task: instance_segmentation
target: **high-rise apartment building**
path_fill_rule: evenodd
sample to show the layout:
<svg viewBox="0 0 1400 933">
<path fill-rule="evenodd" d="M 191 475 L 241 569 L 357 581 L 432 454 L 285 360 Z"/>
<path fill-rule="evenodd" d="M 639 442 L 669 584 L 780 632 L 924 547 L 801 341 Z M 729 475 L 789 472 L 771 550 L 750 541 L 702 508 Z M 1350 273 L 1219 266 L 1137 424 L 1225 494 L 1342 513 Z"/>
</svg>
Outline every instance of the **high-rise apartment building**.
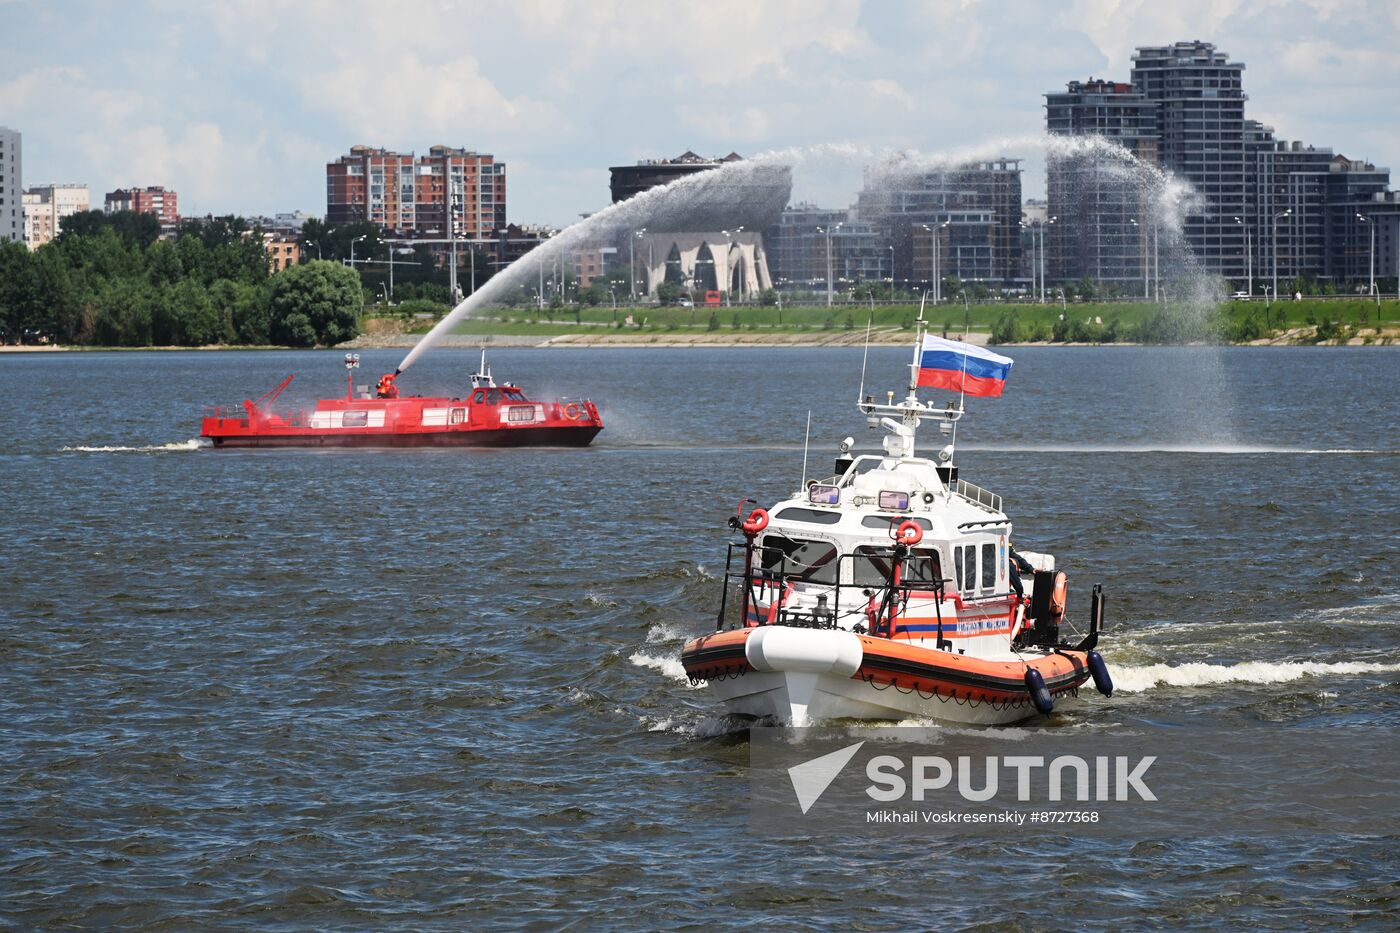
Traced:
<svg viewBox="0 0 1400 933">
<path fill-rule="evenodd" d="M 23 195 L 24 213 L 25 241 L 32 251 L 54 239 L 61 231 L 62 220 L 72 214 L 90 210 L 88 186 L 79 184 L 59 184 L 29 187 Z"/>
<path fill-rule="evenodd" d="M 179 222 L 178 201 L 177 191 L 160 186 L 122 189 L 107 193 L 104 198 L 104 212 L 109 213 L 120 211 L 131 211 L 139 213 L 148 213 L 157 216 L 162 226 L 172 226 Z"/>
<path fill-rule="evenodd" d="M 1373 274 L 1378 279 L 1396 274 L 1391 243 L 1400 219 L 1400 204 L 1395 193 L 1389 191 L 1389 170 L 1361 160 L 1353 160 L 1337 154 L 1331 161 L 1328 178 L 1327 215 L 1327 249 L 1324 275 L 1339 285 L 1369 282 Z"/>
<path fill-rule="evenodd" d="M 1159 164 L 1190 183 L 1202 200 L 1199 209 L 1184 218 L 1184 237 L 1203 268 L 1237 280 L 1245 277 L 1244 229 L 1232 219 L 1251 215 L 1247 198 L 1244 105 L 1247 98 L 1242 89 L 1243 63 L 1233 62 L 1212 44 L 1198 40 L 1157 47 L 1140 47 L 1133 56 L 1132 88 L 1156 105 Z"/>
<path fill-rule="evenodd" d="M 777 222 L 764 233 L 770 270 L 778 287 L 824 291 L 829 280 L 835 293 L 843 293 L 856 284 L 890 282 L 893 277 L 892 255 L 882 229 L 875 224 L 861 220 L 849 211 L 822 208 L 803 203 L 785 210 Z"/>
<path fill-rule="evenodd" d="M 825 287 L 828 270 L 828 232 L 833 236 L 830 254 L 833 280 L 839 278 L 845 265 L 842 251 L 847 242 L 840 237 L 840 232 L 851 218 L 847 210 L 823 208 L 801 202 L 783 211 L 777 223 L 769 227 L 764 233 L 770 271 L 777 286 Z"/>
<path fill-rule="evenodd" d="M 19 132 L 0 125 L 0 239 L 15 242 L 24 242 L 24 220 L 22 196 L 22 138 Z"/>
<path fill-rule="evenodd" d="M 1003 158 L 936 170 L 886 165 L 868 172 L 857 202 L 856 217 L 879 227 L 887 244 L 894 247 L 893 276 L 896 280 L 926 283 L 937 277 L 1010 285 L 1021 273 L 1021 221 L 1022 197 L 1020 160 Z"/>
<path fill-rule="evenodd" d="M 1096 135 L 1122 146 L 1136 157 L 1190 183 L 1198 198 L 1183 223 L 1184 238 L 1201 266 L 1259 294 L 1302 277 L 1326 280 L 1335 288 L 1370 279 L 1373 263 L 1379 278 L 1391 274 L 1390 259 L 1400 248 L 1400 203 L 1389 189 L 1389 171 L 1364 162 L 1335 155 L 1331 150 L 1276 138 L 1272 128 L 1244 117 L 1243 67 L 1209 43 L 1193 41 L 1136 50 L 1131 85 L 1106 81 L 1070 82 L 1066 91 L 1047 94 L 1047 131 L 1053 135 Z M 1106 281 L 1133 279 L 1151 259 L 1146 226 L 1154 220 L 1150 206 L 1128 186 L 1118 184 L 1112 162 L 1095 156 L 1104 150 L 1094 145 L 1051 147 L 1047 165 L 1050 225 L 1050 277 L 1062 280 L 1085 277 Z"/>
<path fill-rule="evenodd" d="M 506 166 L 491 155 L 438 145 L 430 148 L 428 155 L 418 156 L 358 145 L 326 167 L 327 195 L 327 222 L 335 224 L 370 221 L 392 234 L 406 237 L 478 239 L 489 238 L 506 226 Z M 454 223 L 448 226 L 449 206 Z"/>
<path fill-rule="evenodd" d="M 1077 141 L 1050 146 L 1047 156 L 1047 215 L 1056 221 L 1046 228 L 1047 273 L 1059 281 L 1085 278 L 1134 286 L 1143 279 L 1152 192 L 1135 164 L 1103 146 Z M 1065 91 L 1046 94 L 1047 131 L 1053 136 L 1103 138 L 1148 166 L 1158 162 L 1158 104 L 1129 84 L 1090 78 L 1088 82 L 1070 81 Z"/>
<path fill-rule="evenodd" d="M 1249 119 L 1246 123 L 1247 181 L 1247 213 L 1231 221 L 1249 229 L 1244 246 L 1246 260 L 1245 279 L 1252 291 L 1259 294 L 1266 284 L 1272 292 L 1274 280 L 1291 281 L 1299 276 L 1320 277 L 1325 274 L 1328 218 L 1329 181 L 1333 156 L 1331 149 L 1321 149 L 1298 142 L 1276 139 L 1272 128 Z"/>
</svg>

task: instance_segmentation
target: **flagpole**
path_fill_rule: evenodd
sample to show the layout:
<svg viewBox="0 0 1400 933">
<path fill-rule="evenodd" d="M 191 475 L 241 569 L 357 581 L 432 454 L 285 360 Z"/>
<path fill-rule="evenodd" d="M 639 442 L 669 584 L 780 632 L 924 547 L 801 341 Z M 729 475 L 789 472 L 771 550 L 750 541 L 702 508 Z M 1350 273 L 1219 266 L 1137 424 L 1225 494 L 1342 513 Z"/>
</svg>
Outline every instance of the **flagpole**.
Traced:
<svg viewBox="0 0 1400 933">
<path fill-rule="evenodd" d="M 862 368 L 859 391 L 857 401 L 858 406 L 864 399 L 864 380 L 866 376 L 869 344 L 873 322 L 873 314 L 868 319 L 866 336 L 862 362 Z"/>
<path fill-rule="evenodd" d="M 928 294 L 926 290 L 921 298 L 919 314 L 916 323 L 916 339 L 913 358 L 911 365 L 911 381 L 909 387 L 909 398 L 916 398 L 917 394 L 918 371 L 920 367 L 923 335 L 924 329 L 924 309 Z"/>
<path fill-rule="evenodd" d="M 959 410 L 959 417 L 964 411 L 964 405 L 966 385 L 966 374 L 968 353 L 964 350 L 962 351 L 963 361 L 963 365 L 962 374 L 960 382 Z M 950 441 L 950 445 L 955 452 L 956 446 L 956 437 L 959 418 L 953 422 L 953 427 Z"/>
</svg>

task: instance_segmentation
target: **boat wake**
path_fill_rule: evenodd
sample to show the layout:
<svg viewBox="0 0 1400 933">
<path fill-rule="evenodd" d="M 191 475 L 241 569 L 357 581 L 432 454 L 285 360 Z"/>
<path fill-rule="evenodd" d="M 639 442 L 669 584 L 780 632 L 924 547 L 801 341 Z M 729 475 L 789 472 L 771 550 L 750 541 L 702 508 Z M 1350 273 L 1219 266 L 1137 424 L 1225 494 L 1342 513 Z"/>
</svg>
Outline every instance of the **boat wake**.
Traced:
<svg viewBox="0 0 1400 933">
<path fill-rule="evenodd" d="M 212 443 L 204 438 L 195 438 L 181 442 L 176 442 L 160 445 L 134 446 L 63 446 L 59 452 L 102 453 L 158 453 L 195 451 L 212 447 Z"/>
<path fill-rule="evenodd" d="M 1400 450 L 1347 448 L 1306 448 L 1279 446 L 1224 444 L 1178 445 L 1167 444 L 1117 445 L 1069 444 L 1047 445 L 995 445 L 964 444 L 962 449 L 983 452 L 1022 453 L 1070 453 L 1109 454 L 1138 453 L 1228 455 L 1282 454 L 1301 455 L 1387 455 L 1400 453 Z"/>
<path fill-rule="evenodd" d="M 1160 664 L 1141 666 L 1116 665 L 1109 661 L 1115 690 L 1127 693 L 1140 693 L 1158 687 L 1194 687 L 1227 684 L 1256 684 L 1260 685 L 1284 683 L 1312 676 L 1330 677 L 1385 672 L 1400 672 L 1400 664 L 1361 662 L 1243 662 L 1231 665 L 1217 665 L 1205 663 L 1187 663 L 1178 665 Z"/>
</svg>

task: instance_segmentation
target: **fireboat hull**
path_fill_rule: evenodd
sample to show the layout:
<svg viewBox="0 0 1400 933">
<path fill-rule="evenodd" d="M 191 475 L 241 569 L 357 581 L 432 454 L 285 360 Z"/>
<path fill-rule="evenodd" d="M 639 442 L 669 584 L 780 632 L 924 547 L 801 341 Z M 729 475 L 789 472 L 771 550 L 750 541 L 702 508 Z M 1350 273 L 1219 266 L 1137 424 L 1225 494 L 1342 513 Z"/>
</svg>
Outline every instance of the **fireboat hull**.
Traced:
<svg viewBox="0 0 1400 933">
<path fill-rule="evenodd" d="M 473 447 L 502 448 L 538 447 L 575 448 L 588 446 L 601 430 L 601 426 L 582 426 L 468 430 L 401 433 L 340 433 L 330 434 L 310 433 L 271 435 L 205 435 L 216 449 L 255 448 L 315 448 L 334 447 L 357 448 L 450 448 Z"/>
<path fill-rule="evenodd" d="M 960 724 L 1009 725 L 1039 716 L 1023 677 L 1028 666 L 1039 671 L 1052 698 L 1076 694 L 1091 676 L 1084 652 L 1063 650 L 999 661 L 982 660 L 913 643 L 861 636 L 845 631 L 820 631 L 775 625 L 718 632 L 690 642 L 683 651 L 682 662 L 692 683 L 705 683 L 731 714 L 774 720 L 792 727 L 839 719 L 882 720 L 928 719 Z"/>
</svg>

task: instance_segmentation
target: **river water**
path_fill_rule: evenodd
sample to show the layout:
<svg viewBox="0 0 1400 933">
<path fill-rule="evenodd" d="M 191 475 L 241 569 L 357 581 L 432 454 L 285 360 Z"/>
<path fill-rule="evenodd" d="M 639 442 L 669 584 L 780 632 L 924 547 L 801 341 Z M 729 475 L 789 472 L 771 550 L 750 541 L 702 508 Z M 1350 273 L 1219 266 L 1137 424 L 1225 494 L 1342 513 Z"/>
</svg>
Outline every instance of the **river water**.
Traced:
<svg viewBox="0 0 1400 933">
<path fill-rule="evenodd" d="M 608 425 L 590 450 L 228 451 L 194 449 L 201 405 L 256 397 L 290 371 L 299 375 L 286 397 L 305 400 L 344 388 L 338 354 L 306 352 L 68 353 L 0 357 L 0 386 L 8 403 L 0 465 L 7 551 L 0 583 L 0 891 L 0 924 L 21 928 L 417 929 L 603 927 L 977 928 L 1172 927 L 1243 922 L 1279 927 L 1400 926 L 1397 836 L 1316 836 L 1283 844 L 1249 838 L 1085 840 L 1054 847 L 925 838 L 916 847 L 871 839 L 762 840 L 747 830 L 748 733 L 687 684 L 675 659 L 684 640 L 712 628 L 728 517 L 744 495 L 767 503 L 797 488 L 807 412 L 812 412 L 812 472 L 828 469 L 836 440 L 876 443 L 853 408 L 862 366 L 860 349 L 506 350 L 493 354 L 495 372 L 537 394 L 591 395 Z M 973 401 L 958 444 L 963 477 L 1003 494 L 1023 548 L 1055 552 L 1070 572 L 1072 612 L 1096 580 L 1108 589 L 1112 635 L 1102 646 L 1121 691 L 1063 703 L 1046 725 L 1395 729 L 1400 706 L 1400 350 L 1140 348 L 1020 348 L 1005 398 Z M 401 380 L 406 392 L 456 390 L 476 363 L 474 352 L 431 352 Z M 868 387 L 897 389 L 907 373 L 904 351 L 871 350 Z M 394 367 L 400 351 L 367 351 L 361 382 Z"/>
</svg>

